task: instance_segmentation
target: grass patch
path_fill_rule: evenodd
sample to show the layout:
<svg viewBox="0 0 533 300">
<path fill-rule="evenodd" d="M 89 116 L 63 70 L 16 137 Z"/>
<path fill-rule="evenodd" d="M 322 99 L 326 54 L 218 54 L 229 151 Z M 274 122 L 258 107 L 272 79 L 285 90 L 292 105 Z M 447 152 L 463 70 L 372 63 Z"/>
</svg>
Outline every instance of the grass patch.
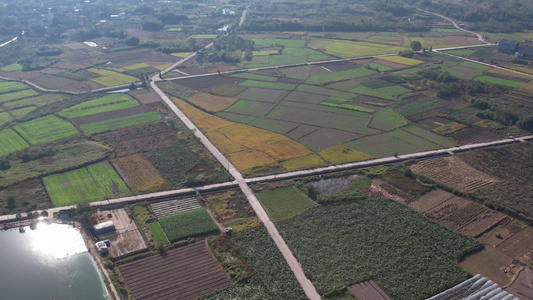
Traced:
<svg viewBox="0 0 533 300">
<path fill-rule="evenodd" d="M 149 225 L 158 244 L 166 245 L 169 244 L 169 241 L 164 232 L 159 222 L 151 222 L 153 223 L 149 223 Z"/>
<path fill-rule="evenodd" d="M 338 81 L 347 79 L 352 78 L 356 78 L 372 74 L 375 74 L 375 72 L 371 70 L 364 68 L 356 68 L 358 69 L 353 69 L 335 72 L 326 73 L 309 76 L 305 83 L 314 84 L 320 84 L 328 82 Z"/>
<path fill-rule="evenodd" d="M 42 179 L 49 195 L 55 206 L 61 206 L 72 205 L 85 202 L 98 201 L 132 195 L 125 184 L 111 166 L 106 161 L 86 167 L 60 174 L 47 176 Z"/>
<path fill-rule="evenodd" d="M 136 125 L 153 122 L 161 120 L 161 115 L 157 112 L 146 112 L 148 113 L 137 114 L 137 115 L 114 119 L 80 126 L 81 129 L 84 133 L 89 134 L 99 133 L 117 129 Z"/>
<path fill-rule="evenodd" d="M 7 109 L 15 109 L 27 106 L 33 105 L 39 107 L 46 106 L 46 105 L 65 100 L 70 98 L 70 96 L 61 94 L 45 94 L 34 97 L 27 98 L 15 101 L 8 102 L 3 104 L 3 107 Z"/>
<path fill-rule="evenodd" d="M 78 130 L 69 122 L 52 115 L 49 115 L 44 117 L 36 119 L 14 126 L 14 129 L 31 144 L 34 145 L 45 143 L 80 134 Z"/>
<path fill-rule="evenodd" d="M 17 120 L 19 120 L 23 118 L 30 113 L 37 109 L 35 106 L 28 106 L 30 107 L 26 107 L 10 111 L 11 115 Z"/>
<path fill-rule="evenodd" d="M 366 42 L 356 42 L 341 40 L 317 39 L 311 39 L 307 46 L 313 49 L 322 50 L 328 54 L 344 58 L 359 57 L 378 55 L 380 54 L 395 53 L 405 50 L 407 48 Z"/>
<path fill-rule="evenodd" d="M 505 79 L 489 76 L 479 76 L 474 78 L 474 80 L 479 81 L 484 83 L 488 83 L 501 85 L 509 87 L 517 88 L 521 87 L 527 83 L 511 80 Z"/>
<path fill-rule="evenodd" d="M 317 203 L 313 201 L 296 189 L 292 187 L 285 187 L 276 189 L 263 191 L 256 194 L 270 217 L 274 222 L 290 218 L 302 211 L 317 206 Z"/>
<path fill-rule="evenodd" d="M 387 71 L 392 69 L 393 68 L 389 67 L 376 63 L 370 63 L 365 66 L 367 66 L 373 70 L 375 70 L 381 72 Z"/>
<path fill-rule="evenodd" d="M 11 129 L 5 129 L 0 131 L 0 141 L 2 141 L 0 144 L 0 156 L 4 156 L 19 150 L 21 150 L 30 147 L 16 132 Z"/>
<path fill-rule="evenodd" d="M 75 118 L 90 115 L 111 111 L 123 109 L 138 106 L 139 104 L 136 100 L 125 94 L 112 94 L 103 97 L 87 101 L 73 106 L 63 110 L 58 113 L 61 116 L 68 118 Z"/>
<path fill-rule="evenodd" d="M 13 63 L 6 66 L 2 67 L 2 70 L 6 72 L 21 71 L 23 66 L 17 63 Z"/>
<path fill-rule="evenodd" d="M 161 217 L 160 222 L 161 226 L 165 232 L 170 242 L 175 242 L 181 240 L 210 234 L 218 232 L 218 228 L 205 208 L 200 208 L 193 210 L 169 216 Z"/>
<path fill-rule="evenodd" d="M 365 160 L 373 158 L 373 156 L 367 154 L 347 147 L 343 145 L 338 145 L 331 147 L 321 151 L 319 155 L 333 165 Z"/>
<path fill-rule="evenodd" d="M 386 131 L 391 130 L 405 125 L 408 123 L 404 119 L 393 110 L 388 108 L 384 108 L 379 110 L 374 114 L 369 126 L 370 127 Z"/>
<path fill-rule="evenodd" d="M 278 224 L 280 230 L 302 264 L 311 274 L 316 287 L 321 293 L 327 293 L 351 284 L 371 278 L 380 282 L 385 291 L 394 299 L 419 299 L 431 296 L 468 278 L 469 274 L 454 263 L 458 258 L 479 246 L 478 242 L 456 233 L 427 219 L 419 213 L 391 200 L 377 198 L 331 204 L 305 212 L 301 215 Z M 330 252 L 332 245 L 336 245 L 335 255 L 323 255 Z"/>
<path fill-rule="evenodd" d="M 285 83 L 273 82 L 269 82 L 253 80 L 247 80 L 239 84 L 240 86 L 251 87 L 263 88 L 268 89 L 289 90 L 296 88 L 296 84 Z"/>
</svg>

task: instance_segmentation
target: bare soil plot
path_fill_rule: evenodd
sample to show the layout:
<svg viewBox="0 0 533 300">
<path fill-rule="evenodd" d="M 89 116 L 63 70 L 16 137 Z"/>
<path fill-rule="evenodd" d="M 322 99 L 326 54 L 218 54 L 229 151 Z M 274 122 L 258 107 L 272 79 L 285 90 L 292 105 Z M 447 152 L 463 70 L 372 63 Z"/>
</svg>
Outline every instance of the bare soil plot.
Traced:
<svg viewBox="0 0 533 300">
<path fill-rule="evenodd" d="M 512 271 L 513 259 L 504 254 L 492 246 L 487 246 L 481 251 L 470 255 L 458 264 L 463 268 L 472 274 L 479 274 L 495 282 L 500 286 L 504 286 L 508 284 L 513 272 Z M 506 268 L 507 273 L 503 272 Z"/>
<path fill-rule="evenodd" d="M 529 265 L 533 260 L 533 228 L 529 227 L 525 227 L 520 231 L 509 238 L 496 247 L 498 249 L 512 258 L 517 260 L 527 265 Z"/>
<path fill-rule="evenodd" d="M 369 190 L 374 194 L 379 194 L 389 199 L 393 200 L 397 202 L 404 203 L 414 200 L 414 196 L 390 184 L 379 179 L 373 179 Z"/>
<path fill-rule="evenodd" d="M 165 201 L 158 202 L 150 204 L 152 210 L 156 216 L 158 218 L 183 212 L 195 209 L 200 208 L 200 205 L 196 198 L 183 198 L 181 199 L 177 199 Z"/>
<path fill-rule="evenodd" d="M 509 288 L 506 289 L 506 291 L 523 300 L 533 300 L 533 272 L 530 268 L 526 268 L 522 271 L 521 271 L 518 277 Z"/>
<path fill-rule="evenodd" d="M 125 209 L 119 208 L 120 209 L 102 210 L 98 213 L 98 223 L 109 221 L 113 221 L 116 231 L 98 237 L 102 239 L 106 239 L 110 240 L 110 244 L 109 251 L 112 256 L 116 258 L 129 254 L 145 250 L 147 246 L 140 233 L 133 219 L 129 217 Z"/>
<path fill-rule="evenodd" d="M 471 192 L 495 182 L 501 181 L 495 177 L 480 171 L 472 167 L 457 156 L 452 157 L 438 158 L 421 161 L 410 167 L 412 171 L 423 175 L 431 179 L 442 183 L 463 192 Z"/>
<path fill-rule="evenodd" d="M 373 280 L 370 280 L 350 286 L 348 289 L 355 298 L 359 300 L 392 300 Z"/>
<path fill-rule="evenodd" d="M 471 203 L 471 202 L 461 197 L 454 197 L 450 199 L 437 206 L 432 209 L 428 210 L 425 214 L 428 218 L 438 221 L 447 217 L 451 215 L 456 211 L 466 206 Z"/>
<path fill-rule="evenodd" d="M 170 146 L 174 144 L 176 134 L 168 125 L 163 122 L 157 122 L 121 129 L 101 134 L 94 136 L 96 140 L 104 141 L 107 144 L 111 145 L 115 150 L 115 154 L 120 157 L 149 151 L 157 148 Z"/>
<path fill-rule="evenodd" d="M 480 235 L 497 224 L 506 217 L 505 215 L 487 208 L 479 204 L 471 202 L 471 203 L 464 207 L 455 211 L 450 215 L 444 218 L 440 219 L 440 222 L 453 230 L 470 237 L 476 237 Z"/>
<path fill-rule="evenodd" d="M 499 245 L 508 238 L 522 230 L 522 229 L 527 226 L 523 223 L 509 217 L 504 218 L 499 224 L 479 237 L 478 238 L 479 241 L 487 245 L 495 247 Z"/>
<path fill-rule="evenodd" d="M 431 209 L 449 199 L 455 196 L 455 195 L 440 189 L 436 189 L 426 194 L 414 201 L 408 205 L 419 212 L 423 213 Z"/>
<path fill-rule="evenodd" d="M 204 242 L 204 241 L 171 250 L 159 255 L 155 255 L 119 266 L 119 269 L 135 299 L 139 300 L 144 299 L 192 299 L 223 288 L 232 284 L 231 280 L 220 266 Z"/>
<path fill-rule="evenodd" d="M 70 119 L 78 126 L 95 123 L 105 121 L 126 117 L 148 112 L 152 111 L 145 106 L 140 105 L 138 106 L 124 109 L 113 111 L 87 116 Z"/>
<path fill-rule="evenodd" d="M 136 91 L 138 90 L 130 92 L 131 95 L 142 103 L 145 104 L 155 103 L 160 101 L 160 99 L 156 94 L 152 92 L 148 92 L 144 90 L 140 91 Z"/>
</svg>

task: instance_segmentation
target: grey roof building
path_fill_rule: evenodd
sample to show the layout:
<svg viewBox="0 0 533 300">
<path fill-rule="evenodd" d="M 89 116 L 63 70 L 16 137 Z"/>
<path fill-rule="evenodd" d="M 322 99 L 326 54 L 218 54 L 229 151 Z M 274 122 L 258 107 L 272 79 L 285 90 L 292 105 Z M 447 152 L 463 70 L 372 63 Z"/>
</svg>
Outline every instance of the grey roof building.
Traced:
<svg viewBox="0 0 533 300">
<path fill-rule="evenodd" d="M 518 41 L 514 40 L 503 39 L 499 42 L 498 47 L 498 51 L 502 53 L 513 54 L 514 54 L 518 51 L 519 43 Z"/>
</svg>

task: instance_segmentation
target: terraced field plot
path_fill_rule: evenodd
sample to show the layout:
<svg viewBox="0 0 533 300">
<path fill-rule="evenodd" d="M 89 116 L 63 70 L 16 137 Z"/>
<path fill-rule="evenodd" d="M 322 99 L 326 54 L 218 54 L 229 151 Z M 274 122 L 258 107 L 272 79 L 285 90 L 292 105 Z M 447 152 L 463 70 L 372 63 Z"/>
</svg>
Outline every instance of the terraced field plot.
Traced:
<svg viewBox="0 0 533 300">
<path fill-rule="evenodd" d="M 0 157 L 11 153 L 20 150 L 30 147 L 16 132 L 11 129 L 5 129 L 0 131 L 0 139 L 3 143 L 0 143 Z"/>
<path fill-rule="evenodd" d="M 123 276 L 128 287 L 132 292 L 135 299 L 189 299 L 193 299 L 205 294 L 218 290 L 231 285 L 231 280 L 225 273 L 211 253 L 204 242 L 198 242 L 193 244 L 167 251 L 165 255 L 155 255 L 118 266 Z"/>
<path fill-rule="evenodd" d="M 48 193 L 53 202 L 57 206 L 62 206 L 107 199 L 117 198 L 131 195 L 131 193 L 122 180 L 110 165 L 106 162 L 102 162 L 97 164 L 91 165 L 86 168 L 79 169 L 56 175 L 52 175 L 42 178 Z"/>
<path fill-rule="evenodd" d="M 91 134 L 104 132 L 126 127 L 147 123 L 155 122 L 156 121 L 161 120 L 161 115 L 157 112 L 148 112 L 131 116 L 108 120 L 90 124 L 82 125 L 80 127 L 83 132 L 87 134 Z"/>
<path fill-rule="evenodd" d="M 129 156 L 116 159 L 116 169 L 131 189 L 137 193 L 142 192 L 150 192 L 167 189 L 172 186 L 166 181 L 155 167 L 145 158 L 140 154 Z"/>
<path fill-rule="evenodd" d="M 313 39 L 311 39 L 308 45 L 311 49 L 324 50 L 325 53 L 343 58 L 348 58 L 369 56 L 383 54 L 398 52 L 406 49 L 406 48 L 381 44 L 364 42 L 357 42 L 341 40 Z"/>
<path fill-rule="evenodd" d="M 8 93 L 11 92 L 16 91 L 29 89 L 29 86 L 19 82 L 7 81 L 0 81 L 0 94 Z"/>
</svg>

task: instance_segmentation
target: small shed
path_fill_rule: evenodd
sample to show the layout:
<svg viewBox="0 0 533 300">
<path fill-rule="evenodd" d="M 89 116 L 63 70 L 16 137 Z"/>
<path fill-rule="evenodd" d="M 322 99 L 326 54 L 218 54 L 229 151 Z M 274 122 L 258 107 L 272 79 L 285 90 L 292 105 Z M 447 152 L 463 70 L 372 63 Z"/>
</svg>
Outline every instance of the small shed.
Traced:
<svg viewBox="0 0 533 300">
<path fill-rule="evenodd" d="M 527 58 L 533 58 L 533 47 L 528 45 L 528 46 L 521 47 L 518 51 L 520 55 L 521 56 Z"/>
<path fill-rule="evenodd" d="M 113 222 L 114 221 L 108 221 L 106 222 L 100 223 L 93 226 L 94 231 L 96 235 L 116 230 L 115 226 Z"/>
<path fill-rule="evenodd" d="M 498 46 L 498 52 L 515 55 L 514 54 L 517 52 L 518 52 L 519 42 L 515 40 L 502 39 L 499 43 Z"/>
<path fill-rule="evenodd" d="M 108 247 L 104 241 L 100 241 L 96 243 L 95 246 L 97 250 L 100 255 L 108 254 L 109 252 L 109 251 Z"/>
</svg>

